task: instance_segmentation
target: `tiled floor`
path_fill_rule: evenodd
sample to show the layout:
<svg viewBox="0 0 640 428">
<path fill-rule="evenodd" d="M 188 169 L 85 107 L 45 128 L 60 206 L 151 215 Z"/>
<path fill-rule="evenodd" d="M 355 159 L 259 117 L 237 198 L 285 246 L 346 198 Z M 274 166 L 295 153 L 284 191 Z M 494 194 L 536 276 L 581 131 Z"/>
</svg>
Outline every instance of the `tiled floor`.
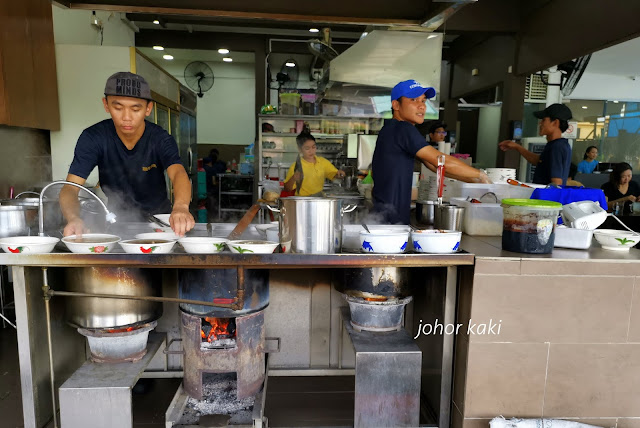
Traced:
<svg viewBox="0 0 640 428">
<path fill-rule="evenodd" d="M 265 414 L 268 418 L 270 427 L 344 426 L 353 426 L 353 405 L 354 377 L 308 377 L 302 378 L 280 377 L 269 377 Z M 16 332 L 12 327 L 0 328 L 0 426 L 4 428 L 22 428 L 23 424 Z M 166 410 L 180 383 L 181 379 L 141 379 L 136 386 L 133 396 L 134 428 L 164 428 L 164 419 Z"/>
</svg>

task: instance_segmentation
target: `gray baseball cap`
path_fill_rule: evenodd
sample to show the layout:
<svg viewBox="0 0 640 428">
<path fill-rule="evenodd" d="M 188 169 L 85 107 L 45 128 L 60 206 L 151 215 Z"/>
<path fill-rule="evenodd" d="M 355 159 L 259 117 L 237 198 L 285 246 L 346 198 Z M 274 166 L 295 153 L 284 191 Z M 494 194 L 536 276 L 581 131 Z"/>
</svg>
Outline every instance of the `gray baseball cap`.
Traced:
<svg viewBox="0 0 640 428">
<path fill-rule="evenodd" d="M 146 80 L 142 76 L 128 72 L 119 72 L 110 76 L 107 80 L 104 92 L 105 96 L 109 95 L 116 96 L 121 96 L 144 99 L 147 100 L 152 100 L 150 88 Z"/>
</svg>

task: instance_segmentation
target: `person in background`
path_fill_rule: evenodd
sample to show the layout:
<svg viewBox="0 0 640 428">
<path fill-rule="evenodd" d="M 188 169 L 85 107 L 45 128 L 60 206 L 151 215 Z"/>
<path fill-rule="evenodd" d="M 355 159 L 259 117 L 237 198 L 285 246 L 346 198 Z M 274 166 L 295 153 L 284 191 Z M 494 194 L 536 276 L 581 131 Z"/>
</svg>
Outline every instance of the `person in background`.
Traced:
<svg viewBox="0 0 640 428">
<path fill-rule="evenodd" d="M 263 122 L 262 125 L 262 132 L 265 133 L 269 132 L 270 133 L 275 132 L 274 127 L 272 124 L 265 122 Z"/>
<path fill-rule="evenodd" d="M 575 177 L 577 173 L 578 168 L 577 167 L 574 163 L 571 163 L 570 166 L 569 173 L 566 184 L 568 186 L 579 187 L 583 187 L 585 186 L 581 183 L 575 180 Z"/>
<path fill-rule="evenodd" d="M 209 157 L 211 158 L 212 172 L 213 176 L 216 180 L 213 182 L 216 183 L 218 174 L 225 173 L 226 169 L 226 163 L 218 159 L 219 157 L 219 151 L 215 148 L 210 151 Z"/>
<path fill-rule="evenodd" d="M 297 161 L 291 165 L 285 178 L 284 187 L 284 191 L 291 192 L 300 185 L 297 195 L 302 196 L 321 196 L 325 179 L 331 180 L 336 177 L 343 178 L 345 175 L 344 171 L 339 170 L 326 159 L 316 155 L 316 143 L 315 139 L 311 134 L 303 132 L 296 137 L 296 142 L 300 153 L 299 157 L 301 170 L 296 170 L 296 165 Z"/>
<path fill-rule="evenodd" d="M 192 189 L 189 178 L 181 162 L 176 141 L 161 127 L 145 120 L 154 109 L 149 85 L 143 77 L 129 72 L 117 72 L 107 79 L 102 100 L 103 106 L 110 117 L 84 130 L 77 141 L 72 162 L 66 180 L 83 186 L 89 175 L 97 165 L 101 187 L 108 198 L 108 207 L 118 215 L 118 221 L 142 221 L 146 215 L 171 212 L 169 223 L 176 234 L 183 235 L 195 226 L 195 221 L 189 210 Z M 86 230 L 80 214 L 77 187 L 66 185 L 61 190 L 59 198 L 61 210 L 67 222 L 63 232 L 64 236 L 75 234 L 80 235 Z M 173 186 L 174 199 L 173 206 L 167 197 L 165 171 Z"/>
<path fill-rule="evenodd" d="M 430 125 L 429 132 L 429 144 L 437 148 L 439 143 L 444 142 L 447 134 L 447 129 L 446 131 L 447 125 L 439 121 L 437 121 Z"/>
<path fill-rule="evenodd" d="M 627 162 L 622 162 L 615 166 L 609 177 L 609 182 L 605 183 L 601 186 L 606 198 L 609 210 L 613 211 L 616 204 L 620 203 L 624 204 L 625 209 L 632 203 L 640 200 L 640 185 L 632 180 L 632 168 Z"/>
<path fill-rule="evenodd" d="M 562 138 L 562 133 L 568 129 L 568 122 L 572 117 L 572 112 L 566 105 L 557 103 L 549 106 L 543 110 L 533 113 L 536 118 L 540 119 L 539 128 L 539 136 L 546 136 L 547 142 L 541 154 L 536 154 L 529 151 L 519 144 L 511 140 L 506 140 L 499 143 L 500 149 L 504 151 L 516 150 L 530 163 L 536 167 L 532 183 L 546 185 L 550 184 L 559 185 L 565 185 L 568 176 L 571 159 L 571 148 L 566 138 Z"/>
<path fill-rule="evenodd" d="M 596 146 L 589 146 L 586 150 L 582 161 L 578 163 L 577 170 L 578 173 L 590 174 L 593 173 L 599 162 L 596 159 L 598 155 L 598 150 Z"/>
<path fill-rule="evenodd" d="M 413 178 L 414 161 L 416 157 L 432 171 L 436 170 L 439 155 L 445 155 L 445 172 L 447 176 L 469 182 L 491 183 L 485 173 L 469 166 L 454 157 L 446 155 L 429 146 L 415 126 L 423 123 L 426 109 L 426 100 L 435 96 L 435 89 L 424 86 L 414 80 L 408 80 L 399 83 L 392 89 L 391 96 L 393 119 L 385 123 L 378 136 L 372 162 L 373 187 L 372 194 L 374 212 L 383 217 L 382 221 L 392 224 L 396 223 L 409 224 L 410 218 L 411 191 Z"/>
</svg>

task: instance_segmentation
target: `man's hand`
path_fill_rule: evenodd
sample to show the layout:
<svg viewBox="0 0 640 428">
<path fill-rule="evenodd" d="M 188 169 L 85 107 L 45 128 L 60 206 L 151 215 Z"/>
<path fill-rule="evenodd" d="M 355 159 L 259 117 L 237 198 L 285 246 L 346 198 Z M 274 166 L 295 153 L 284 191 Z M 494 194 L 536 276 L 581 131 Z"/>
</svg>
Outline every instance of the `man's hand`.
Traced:
<svg viewBox="0 0 640 428">
<path fill-rule="evenodd" d="M 302 173 L 300 171 L 296 171 L 293 175 L 293 177 L 292 177 L 295 183 L 296 182 L 300 181 L 302 177 Z"/>
<path fill-rule="evenodd" d="M 507 152 L 505 151 L 513 150 L 517 148 L 518 144 L 511 140 L 505 140 L 499 143 L 499 148 L 504 151 Z"/>
<path fill-rule="evenodd" d="M 344 171 L 340 170 L 339 169 L 336 173 L 334 178 L 344 178 L 346 174 L 345 173 Z"/>
<path fill-rule="evenodd" d="M 628 195 L 622 200 L 628 201 L 635 202 L 639 199 L 637 197 L 632 195 Z"/>
<path fill-rule="evenodd" d="M 174 206 L 169 221 L 172 229 L 177 235 L 182 236 L 194 227 L 195 223 L 193 216 L 189 213 L 188 207 L 180 206 Z"/>
<path fill-rule="evenodd" d="M 492 184 L 492 182 L 484 171 L 480 170 L 479 169 L 479 173 L 477 179 L 476 177 L 476 182 L 479 183 Z"/>
<path fill-rule="evenodd" d="M 75 217 L 68 222 L 63 231 L 63 236 L 76 235 L 77 237 L 81 237 L 83 233 L 90 231 L 85 230 L 85 226 L 83 220 L 79 217 Z"/>
</svg>

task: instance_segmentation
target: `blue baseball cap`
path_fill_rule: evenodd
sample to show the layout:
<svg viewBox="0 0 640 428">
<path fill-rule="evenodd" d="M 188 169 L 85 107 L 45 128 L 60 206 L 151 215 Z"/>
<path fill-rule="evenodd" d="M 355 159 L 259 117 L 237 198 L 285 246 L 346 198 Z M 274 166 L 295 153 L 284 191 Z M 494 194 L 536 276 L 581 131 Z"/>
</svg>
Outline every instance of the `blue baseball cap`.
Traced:
<svg viewBox="0 0 640 428">
<path fill-rule="evenodd" d="M 396 100 L 401 97 L 413 98 L 417 98 L 421 95 L 425 94 L 427 99 L 432 98 L 436 95 L 436 90 L 432 87 L 428 87 L 424 86 L 415 80 L 406 80 L 395 85 L 391 93 L 391 101 Z"/>
</svg>

